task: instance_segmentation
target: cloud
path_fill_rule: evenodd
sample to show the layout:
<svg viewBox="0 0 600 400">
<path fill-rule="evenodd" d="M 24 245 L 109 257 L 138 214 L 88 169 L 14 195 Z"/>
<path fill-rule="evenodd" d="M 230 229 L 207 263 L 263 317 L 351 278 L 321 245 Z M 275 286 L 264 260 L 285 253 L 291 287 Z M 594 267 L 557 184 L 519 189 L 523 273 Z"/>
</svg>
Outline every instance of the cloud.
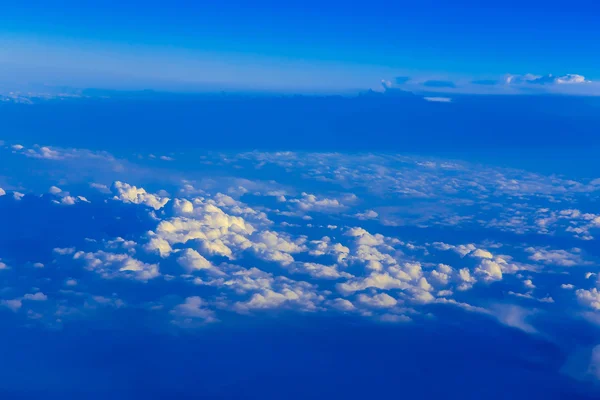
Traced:
<svg viewBox="0 0 600 400">
<path fill-rule="evenodd" d="M 355 217 L 361 220 L 363 220 L 376 219 L 379 215 L 378 213 L 373 210 L 367 210 L 364 212 L 355 214 Z"/>
<path fill-rule="evenodd" d="M 410 322 L 413 320 L 411 318 L 405 315 L 389 314 L 385 314 L 381 315 L 380 320 L 380 321 L 384 322 L 395 323 L 405 323 Z"/>
<path fill-rule="evenodd" d="M 540 248 L 528 247 L 525 251 L 531 254 L 528 258 L 533 261 L 539 262 L 544 264 L 561 266 L 566 267 L 589 265 L 591 262 L 583 260 L 581 253 L 581 249 L 577 248 L 570 249 L 572 251 L 560 250 L 551 250 L 547 248 Z"/>
<path fill-rule="evenodd" d="M 396 90 L 410 91 L 417 94 L 424 93 L 430 98 L 448 98 L 444 96 L 431 96 L 432 92 L 448 94 L 452 93 L 461 94 L 529 94 L 559 93 L 577 95 L 600 95 L 600 83 L 591 81 L 578 74 L 553 75 L 515 74 L 508 74 L 494 79 L 481 79 L 471 80 L 459 79 L 455 80 L 415 79 L 409 79 L 392 82 L 388 82 L 384 87 L 385 91 L 391 93 Z"/>
<path fill-rule="evenodd" d="M 452 99 L 448 97 L 424 97 L 425 100 L 429 102 L 448 103 L 452 102 Z"/>
<path fill-rule="evenodd" d="M 540 76 L 531 74 L 519 75 L 513 75 L 507 74 L 504 79 L 504 83 L 511 85 L 526 84 L 540 85 L 555 84 L 561 85 L 564 84 L 583 84 L 591 82 L 586 80 L 584 76 L 576 74 L 568 74 L 561 76 L 554 76 L 551 74 Z"/>
<path fill-rule="evenodd" d="M 317 263 L 309 262 L 297 262 L 292 269 L 295 272 L 305 273 L 315 278 L 326 279 L 338 279 L 343 277 L 348 278 L 352 277 L 352 275 L 348 273 L 340 271 L 339 270 L 337 265 L 333 265 L 329 266 Z"/>
<path fill-rule="evenodd" d="M 200 296 L 192 296 L 185 299 L 184 303 L 176 305 L 170 312 L 174 318 L 173 323 L 185 328 L 192 328 L 197 327 L 200 325 L 217 322 L 214 311 L 206 307 L 205 301 Z"/>
<path fill-rule="evenodd" d="M 39 292 L 32 294 L 28 294 L 24 295 L 23 299 L 25 300 L 36 301 L 45 301 L 49 298 L 45 294 L 41 292 Z"/>
<path fill-rule="evenodd" d="M 529 321 L 530 317 L 535 314 L 535 311 L 526 309 L 516 305 L 497 305 L 494 309 L 494 314 L 499 321 L 506 325 L 523 331 L 527 333 L 537 333 L 537 331 Z"/>
<path fill-rule="evenodd" d="M 194 250 L 189 248 L 184 250 L 180 256 L 178 257 L 177 262 L 189 273 L 199 270 L 208 270 L 213 268 L 212 264 L 204 257 Z"/>
<path fill-rule="evenodd" d="M 353 304 L 353 303 L 346 299 L 339 298 L 335 298 L 332 303 L 334 308 L 339 310 L 342 311 L 352 311 L 356 310 L 356 308 Z"/>
<path fill-rule="evenodd" d="M 576 290 L 576 296 L 580 303 L 586 306 L 595 310 L 600 311 L 600 293 L 597 288 L 593 288 L 589 290 L 580 289 Z"/>
<path fill-rule="evenodd" d="M 128 254 L 107 252 L 102 250 L 92 252 L 77 251 L 73 256 L 74 260 L 82 261 L 86 269 L 98 273 L 104 278 L 110 279 L 119 277 L 123 278 L 132 277 L 138 280 L 145 281 L 156 278 L 160 275 L 159 269 L 157 264 L 148 264 L 132 257 Z"/>
<path fill-rule="evenodd" d="M 312 194 L 302 192 L 300 199 L 293 199 L 289 200 L 289 204 L 295 204 L 300 211 L 307 212 L 313 211 L 318 212 L 340 212 L 346 210 L 350 203 L 356 202 L 356 196 L 352 195 L 346 195 L 341 198 L 320 198 Z"/>
<path fill-rule="evenodd" d="M 147 193 L 145 189 L 136 187 L 116 180 L 113 185 L 113 190 L 117 192 L 117 195 L 113 198 L 127 203 L 144 204 L 157 210 L 163 207 L 169 200 L 168 198 L 164 198 L 153 194 Z"/>
<path fill-rule="evenodd" d="M 22 306 L 22 301 L 19 299 L 13 299 L 9 300 L 0 300 L 0 305 L 5 307 L 13 311 L 13 312 L 17 312 Z"/>
<path fill-rule="evenodd" d="M 95 183 L 90 183 L 89 186 L 103 193 L 107 194 L 111 193 L 111 192 L 108 186 L 103 184 Z"/>
<path fill-rule="evenodd" d="M 324 301 L 324 297 L 316 292 L 314 286 L 306 282 L 298 282 L 285 279 L 280 279 L 276 286 L 272 288 L 265 288 L 259 293 L 255 293 L 248 301 L 242 302 L 238 302 L 234 305 L 234 309 L 241 313 L 248 313 L 254 311 L 275 309 L 278 308 L 295 308 L 304 311 L 314 311 L 318 310 L 318 305 Z"/>
<path fill-rule="evenodd" d="M 362 304 L 374 308 L 390 308 L 396 306 L 397 300 L 385 293 L 381 293 L 370 296 L 365 294 L 361 294 L 357 296 L 357 301 Z"/>
<path fill-rule="evenodd" d="M 154 183 L 152 190 L 116 179 L 110 190 L 106 185 L 71 185 L 59 176 L 41 188 L 41 197 L 32 192 L 19 204 L 8 197 L 0 200 L 29 213 L 38 205 L 50 204 L 51 213 L 59 213 L 62 224 L 102 217 L 109 227 L 101 232 L 48 235 L 42 252 L 31 260 L 0 254 L 12 268 L 0 271 L 7 287 L 1 294 L 5 308 L 19 304 L 15 318 L 33 318 L 52 327 L 70 319 L 88 318 L 125 309 L 146 310 L 172 327 L 197 328 L 240 314 L 276 314 L 282 312 L 347 313 L 349 317 L 394 322 L 447 317 L 441 307 L 456 307 L 463 311 L 496 316 L 500 322 L 534 334 L 530 320 L 535 306 L 545 308 L 554 300 L 560 307 L 550 310 L 544 318 L 563 318 L 565 309 L 575 316 L 580 310 L 595 309 L 595 289 L 567 287 L 566 279 L 546 279 L 552 265 L 596 265 L 596 261 L 577 247 L 562 251 L 542 245 L 549 234 L 553 243 L 580 241 L 569 229 L 582 229 L 578 236 L 595 232 L 598 215 L 579 209 L 599 197 L 596 183 L 442 159 L 385 154 L 295 153 L 250 153 L 207 158 L 214 167 L 224 159 L 235 173 L 252 175 L 260 164 L 260 172 L 284 180 L 264 186 L 244 180 L 244 191 L 239 180 L 222 178 L 232 185 L 203 184 L 190 178 L 165 186 L 171 195 Z M 74 196 L 68 193 L 87 189 L 93 204 L 58 208 L 51 202 Z M 499 299 L 519 302 L 519 308 L 494 308 Z M 536 237 L 536 247 L 504 239 Z M 403 210 L 390 210 L 390 205 L 411 204 Z M 310 228 L 299 218 L 311 213 Z M 490 238 L 481 244 L 466 239 L 479 237 Z M 577 284 L 581 278 L 573 273 L 568 279 Z M 299 181 L 284 185 L 289 175 Z M 452 244 L 442 240 L 465 238 Z M 134 218 L 119 213 L 124 210 L 130 211 Z M 41 260 L 46 268 L 33 268 Z M 16 280 L 17 270 L 25 276 Z"/>
</svg>

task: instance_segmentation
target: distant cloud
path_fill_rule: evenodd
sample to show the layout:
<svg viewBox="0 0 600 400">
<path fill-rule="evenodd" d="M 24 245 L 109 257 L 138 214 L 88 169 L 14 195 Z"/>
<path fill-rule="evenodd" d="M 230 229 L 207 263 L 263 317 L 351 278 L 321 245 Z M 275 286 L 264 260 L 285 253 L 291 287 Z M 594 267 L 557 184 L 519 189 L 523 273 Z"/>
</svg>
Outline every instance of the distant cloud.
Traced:
<svg viewBox="0 0 600 400">
<path fill-rule="evenodd" d="M 584 76 L 576 74 L 568 74 L 561 76 L 554 76 L 550 74 L 542 76 L 538 76 L 530 74 L 522 75 L 510 75 L 510 74 L 505 77 L 504 83 L 509 84 L 543 84 L 541 85 L 550 84 L 577 84 L 588 83 L 591 81 L 586 80 Z"/>
<path fill-rule="evenodd" d="M 451 98 L 445 97 L 424 97 L 425 100 L 431 102 L 436 102 L 449 103 L 453 100 Z"/>
<path fill-rule="evenodd" d="M 486 94 L 533 94 L 556 93 L 576 95 L 600 95 L 600 83 L 592 81 L 582 75 L 576 74 L 555 75 L 551 74 L 543 75 L 537 75 L 529 74 L 507 74 L 502 77 L 470 80 L 445 80 L 399 77 L 392 81 L 384 81 L 384 90 L 390 95 L 393 91 L 402 90 L 407 92 L 431 94 L 435 93 Z M 433 99 L 439 96 L 428 96 Z"/>
</svg>

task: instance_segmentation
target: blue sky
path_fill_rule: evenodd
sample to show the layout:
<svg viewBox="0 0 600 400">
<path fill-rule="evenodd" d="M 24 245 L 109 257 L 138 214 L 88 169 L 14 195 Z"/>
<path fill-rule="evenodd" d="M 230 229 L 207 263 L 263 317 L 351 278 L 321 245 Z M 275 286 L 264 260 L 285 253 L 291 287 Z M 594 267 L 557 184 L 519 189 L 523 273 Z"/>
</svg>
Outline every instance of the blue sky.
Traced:
<svg viewBox="0 0 600 400">
<path fill-rule="evenodd" d="M 546 75 L 581 74 L 592 80 L 597 78 L 599 28 L 595 22 L 597 6 L 593 2 L 579 3 L 576 9 L 552 2 L 504 2 L 484 5 L 473 1 L 449 2 L 440 1 L 406 2 L 376 1 L 358 5 L 341 2 L 277 2 L 273 1 L 243 2 L 142 2 L 135 1 L 120 3 L 63 1 L 50 3 L 40 1 L 3 5 L 0 28 L 0 67 L 21 82 L 39 81 L 78 86 L 135 87 L 212 90 L 216 88 L 291 91 L 344 91 L 378 87 L 381 79 L 408 76 L 426 79 L 496 79 L 508 73 Z"/>
</svg>

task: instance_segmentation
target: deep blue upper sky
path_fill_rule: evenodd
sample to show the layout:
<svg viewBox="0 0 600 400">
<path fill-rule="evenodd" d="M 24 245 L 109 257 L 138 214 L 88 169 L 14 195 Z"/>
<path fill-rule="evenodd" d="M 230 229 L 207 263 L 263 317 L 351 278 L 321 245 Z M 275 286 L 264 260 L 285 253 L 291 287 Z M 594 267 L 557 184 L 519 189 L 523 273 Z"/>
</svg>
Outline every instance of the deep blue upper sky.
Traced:
<svg viewBox="0 0 600 400">
<path fill-rule="evenodd" d="M 39 1 L 3 3 L 0 21 L 0 69 L 14 81 L 109 87 L 137 86 L 141 87 L 189 89 L 191 84 L 206 88 L 242 88 L 301 91 L 322 90 L 353 90 L 377 86 L 379 81 L 405 75 L 439 79 L 458 78 L 476 79 L 493 78 L 506 74 L 581 74 L 592 80 L 598 77 L 600 27 L 596 22 L 600 6 L 591 1 L 579 2 L 575 8 L 552 2 L 488 2 L 466 1 L 450 2 L 433 0 L 414 2 L 377 0 L 359 4 L 337 1 L 225 1 L 213 2 L 173 1 L 85 2 L 68 0 L 50 3 Z"/>
</svg>

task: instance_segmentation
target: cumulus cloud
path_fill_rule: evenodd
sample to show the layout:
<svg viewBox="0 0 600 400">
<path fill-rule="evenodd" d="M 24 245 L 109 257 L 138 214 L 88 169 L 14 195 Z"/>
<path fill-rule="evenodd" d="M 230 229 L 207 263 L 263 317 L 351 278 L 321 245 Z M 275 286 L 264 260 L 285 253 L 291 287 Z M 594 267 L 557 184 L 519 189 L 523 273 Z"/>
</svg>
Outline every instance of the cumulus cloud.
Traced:
<svg viewBox="0 0 600 400">
<path fill-rule="evenodd" d="M 353 305 L 353 303 L 346 299 L 339 298 L 335 298 L 332 303 L 334 308 L 339 310 L 342 311 L 353 311 L 357 308 Z"/>
<path fill-rule="evenodd" d="M 38 301 L 45 301 L 49 298 L 45 294 L 41 292 L 39 292 L 32 294 L 28 294 L 24 295 L 23 299 L 25 300 Z"/>
<path fill-rule="evenodd" d="M 496 262 L 486 259 L 484 259 L 475 269 L 475 273 L 481 275 L 485 281 L 489 281 L 502 280 L 503 275 L 502 272 L 502 266 Z"/>
<path fill-rule="evenodd" d="M 102 250 L 92 252 L 77 251 L 73 256 L 73 260 L 78 260 L 83 262 L 86 269 L 98 273 L 104 278 L 132 277 L 137 280 L 146 281 L 158 277 L 160 274 L 159 269 L 157 264 L 148 264 L 134 258 L 127 254 L 107 252 Z"/>
<path fill-rule="evenodd" d="M 361 294 L 357 296 L 357 301 L 360 303 L 369 307 L 378 308 L 389 308 L 393 307 L 397 304 L 397 300 L 385 293 L 380 293 L 370 296 L 365 294 Z"/>
<path fill-rule="evenodd" d="M 376 219 L 379 215 L 378 213 L 373 210 L 367 210 L 364 212 L 355 214 L 355 217 L 361 220 L 365 220 Z"/>
<path fill-rule="evenodd" d="M 258 293 L 254 293 L 249 300 L 238 302 L 234 305 L 234 309 L 241 313 L 248 313 L 253 311 L 268 310 L 278 308 L 293 308 L 305 311 L 317 311 L 320 303 L 324 302 L 324 297 L 316 292 L 316 288 L 312 285 L 306 282 L 298 282 L 285 279 L 280 279 L 276 286 L 269 288 L 265 288 Z"/>
<path fill-rule="evenodd" d="M 163 207 L 169 200 L 168 198 L 164 198 L 153 194 L 147 193 L 145 189 L 136 187 L 119 181 L 113 183 L 113 188 L 118 194 L 113 198 L 127 203 L 144 204 L 157 210 Z"/>
<path fill-rule="evenodd" d="M 338 265 L 332 265 L 330 266 L 317 263 L 309 262 L 304 262 L 302 263 L 296 263 L 292 269 L 295 272 L 305 273 L 315 278 L 326 279 L 338 279 L 343 277 L 348 278 L 352 277 L 352 275 L 348 273 L 339 270 Z"/>
<path fill-rule="evenodd" d="M 288 202 L 295 205 L 301 212 L 309 212 L 313 211 L 318 212 L 340 212 L 346 210 L 350 204 L 356 201 L 356 195 L 345 195 L 340 198 L 334 198 L 318 197 L 313 194 L 305 193 L 303 192 L 300 198 L 296 199 L 290 199 Z"/>
<path fill-rule="evenodd" d="M 593 288 L 589 290 L 580 289 L 576 290 L 576 295 L 580 303 L 586 306 L 595 310 L 600 311 L 600 293 L 597 288 Z"/>
<path fill-rule="evenodd" d="M 3 306 L 24 317 L 31 311 L 44 321 L 73 318 L 100 310 L 110 311 L 135 306 L 161 315 L 177 327 L 194 328 L 218 321 L 226 313 L 252 314 L 285 311 L 325 313 L 332 311 L 388 322 L 400 322 L 445 315 L 436 308 L 451 306 L 469 312 L 495 316 L 500 322 L 534 334 L 532 307 L 547 307 L 552 302 L 572 301 L 548 313 L 572 307 L 597 311 L 597 288 L 577 288 L 573 285 L 543 278 L 552 266 L 596 265 L 595 260 L 578 248 L 563 250 L 496 241 L 515 233 L 533 233 L 553 236 L 558 244 L 564 234 L 574 241 L 594 232 L 598 215 L 568 207 L 579 198 L 596 199 L 599 185 L 503 169 L 474 166 L 457 162 L 390 155 L 297 154 L 289 153 L 253 153 L 230 158 L 226 162 L 278 166 L 310 183 L 317 181 L 324 191 L 264 190 L 247 182 L 218 190 L 189 180 L 167 187 L 173 195 L 116 180 L 111 189 L 101 183 L 91 186 L 93 206 L 51 207 L 53 212 L 94 213 L 96 206 L 133 212 L 145 228 L 116 223 L 107 231 L 89 238 L 50 237 L 45 268 L 34 270 L 39 276 L 59 270 L 59 281 L 53 284 L 37 278 L 3 292 Z M 56 185 L 41 197 L 29 193 L 23 204 L 35 199 L 77 204 L 86 198 L 69 194 L 79 188 L 55 177 Z M 451 242 L 452 236 L 439 234 L 438 226 L 450 230 L 464 225 L 466 233 L 481 229 L 490 240 L 483 243 Z M 14 271 L 33 271 L 38 258 L 22 263 L 6 257 L 12 268 L 1 272 L 9 278 Z M 519 301 L 520 307 L 490 307 L 500 290 L 511 301 Z M 309 214 L 313 217 L 310 228 L 298 218 Z M 436 208 L 420 209 L 422 203 L 441 205 L 439 213 Z M 397 203 L 410 203 L 410 210 L 398 210 Z M 418 235 L 411 229 L 395 229 L 400 226 L 419 227 Z M 573 283 L 579 283 L 580 275 L 568 276 Z M 347 193 L 354 188 L 361 198 Z M 143 287 L 144 296 L 136 296 Z"/>
<path fill-rule="evenodd" d="M 199 270 L 208 270 L 213 268 L 212 264 L 204 257 L 194 250 L 189 248 L 184 250 L 177 260 L 180 265 L 189 273 Z"/>
<path fill-rule="evenodd" d="M 530 253 L 529 259 L 544 264 L 568 267 L 588 265 L 590 262 L 583 260 L 581 253 L 581 249 L 577 248 L 574 248 L 569 251 L 563 250 L 556 250 L 545 248 L 541 248 L 527 247 L 526 252 Z"/>
</svg>

